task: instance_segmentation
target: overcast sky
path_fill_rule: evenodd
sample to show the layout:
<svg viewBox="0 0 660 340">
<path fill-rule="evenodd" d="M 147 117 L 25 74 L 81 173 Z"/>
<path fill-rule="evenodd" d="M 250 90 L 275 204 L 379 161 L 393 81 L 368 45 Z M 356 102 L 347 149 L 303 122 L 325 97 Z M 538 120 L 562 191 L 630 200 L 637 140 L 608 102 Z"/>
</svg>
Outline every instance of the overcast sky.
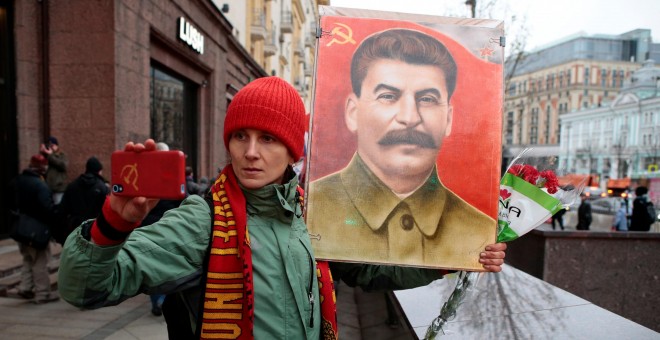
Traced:
<svg viewBox="0 0 660 340">
<path fill-rule="evenodd" d="M 638 28 L 646 28 L 651 29 L 654 42 L 660 42 L 660 0 L 552 0 L 548 1 L 528 0 L 498 0 L 497 7 L 498 12 L 491 18 L 498 19 L 510 18 L 513 14 L 520 18 L 526 18 L 526 26 L 530 33 L 528 39 L 527 50 L 544 45 L 578 32 L 583 31 L 589 34 L 620 34 Z M 461 16 L 466 17 L 470 15 L 467 8 L 464 4 L 466 0 L 330 0 L 331 6 L 360 8 L 423 14 Z"/>
</svg>

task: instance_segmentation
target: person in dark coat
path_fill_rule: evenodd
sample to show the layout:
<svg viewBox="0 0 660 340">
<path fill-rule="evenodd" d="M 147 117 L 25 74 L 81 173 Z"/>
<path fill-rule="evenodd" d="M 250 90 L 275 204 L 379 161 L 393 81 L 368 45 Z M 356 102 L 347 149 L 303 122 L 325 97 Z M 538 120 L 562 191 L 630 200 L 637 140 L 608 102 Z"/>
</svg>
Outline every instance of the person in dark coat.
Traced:
<svg viewBox="0 0 660 340">
<path fill-rule="evenodd" d="M 555 223 L 556 225 L 557 223 L 561 230 L 564 230 L 563 215 L 564 215 L 566 211 L 565 209 L 562 209 L 560 210 L 552 216 L 551 223 L 552 221 L 552 229 L 555 230 Z"/>
<path fill-rule="evenodd" d="M 655 222 L 656 218 L 655 209 L 652 202 L 651 203 L 648 197 L 648 188 L 641 186 L 635 189 L 636 198 L 633 201 L 633 205 L 630 228 L 628 229 L 631 231 L 649 231 L 651 225 Z"/>
<path fill-rule="evenodd" d="M 186 187 L 188 195 L 203 195 L 206 188 L 199 184 L 195 181 L 192 167 L 186 165 L 185 169 L 186 183 Z"/>
<path fill-rule="evenodd" d="M 10 185 L 11 197 L 14 197 L 13 207 L 10 207 L 47 225 L 55 219 L 55 207 L 50 190 L 44 179 L 48 166 L 48 160 L 40 154 L 32 156 L 29 165 Z M 19 250 L 23 258 L 23 265 L 21 269 L 21 281 L 19 286 L 8 291 L 8 296 L 30 299 L 37 304 L 52 302 L 60 299 L 56 292 L 51 292 L 51 287 L 47 265 L 51 255 L 49 245 L 44 249 L 39 249 L 19 242 Z"/>
<path fill-rule="evenodd" d="M 68 185 L 64 193 L 59 209 L 59 211 L 63 225 L 55 234 L 55 240 L 62 245 L 70 233 L 85 220 L 96 218 L 100 212 L 107 195 L 109 194 L 109 188 L 102 176 L 102 171 L 103 167 L 101 163 L 97 158 L 92 156 L 87 160 L 86 165 L 85 173 L 80 175 L 78 178 Z"/>
<path fill-rule="evenodd" d="M 577 230 L 589 230 L 589 227 L 592 221 L 592 211 L 590 202 L 586 199 L 588 198 L 585 194 L 581 194 L 581 203 L 578 209 L 578 224 L 576 227 Z"/>
</svg>

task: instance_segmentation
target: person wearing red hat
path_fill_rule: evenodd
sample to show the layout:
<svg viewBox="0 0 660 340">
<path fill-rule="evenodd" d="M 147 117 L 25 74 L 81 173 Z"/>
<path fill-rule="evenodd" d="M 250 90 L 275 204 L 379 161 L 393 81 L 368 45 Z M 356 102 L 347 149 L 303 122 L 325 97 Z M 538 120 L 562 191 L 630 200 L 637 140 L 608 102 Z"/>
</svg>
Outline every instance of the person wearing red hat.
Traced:
<svg viewBox="0 0 660 340">
<path fill-rule="evenodd" d="M 337 339 L 336 310 L 330 267 L 334 264 L 315 260 L 303 215 L 303 199 L 292 164 L 303 156 L 305 123 L 304 105 L 295 89 L 279 77 L 265 77 L 253 81 L 237 93 L 230 104 L 225 119 L 223 138 L 232 162 L 223 168 L 205 198 L 190 194 L 178 208 L 169 211 L 156 223 L 135 229 L 158 200 L 141 197 L 130 198 L 110 195 L 98 219 L 83 224 L 69 238 L 62 252 L 59 275 L 61 297 L 75 306 L 93 308 L 116 304 L 139 293 L 168 293 L 163 308 L 170 338 L 212 338 Z M 341 279 L 378 289 L 408 288 L 426 284 L 443 276 L 442 271 L 414 268 L 399 268 L 358 264 L 344 264 L 336 267 Z M 486 269 L 498 272 L 503 262 L 505 244 L 496 244 L 482 256 Z M 125 151 L 150 152 L 155 149 L 155 141 L 149 139 L 143 144 L 126 143 Z"/>
<path fill-rule="evenodd" d="M 48 161 L 43 155 L 37 154 L 32 156 L 28 167 L 10 183 L 11 197 L 15 198 L 11 208 L 32 218 L 36 223 L 40 223 L 50 226 L 55 217 L 55 206 L 51 196 L 51 192 L 43 178 L 48 168 Z M 51 287 L 47 265 L 51 255 L 49 244 L 44 249 L 36 248 L 28 244 L 18 242 L 20 252 L 23 258 L 23 265 L 21 269 L 21 281 L 18 286 L 8 292 L 9 296 L 28 299 L 37 304 L 52 302 L 59 300 L 57 293 L 51 291 Z"/>
</svg>

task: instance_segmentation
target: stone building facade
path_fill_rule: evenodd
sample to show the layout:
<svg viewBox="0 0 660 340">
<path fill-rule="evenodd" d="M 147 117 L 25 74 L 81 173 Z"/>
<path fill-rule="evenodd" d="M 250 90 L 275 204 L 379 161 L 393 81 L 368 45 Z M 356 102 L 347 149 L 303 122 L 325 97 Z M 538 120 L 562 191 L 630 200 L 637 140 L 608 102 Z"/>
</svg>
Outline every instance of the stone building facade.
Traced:
<svg viewBox="0 0 660 340">
<path fill-rule="evenodd" d="M 23 168 L 27 166 L 30 156 L 38 152 L 40 144 L 50 135 L 56 136 L 70 160 L 68 175 L 70 181 L 82 173 L 87 158 L 95 154 L 104 165 L 109 177 L 110 155 L 130 140 L 139 141 L 152 137 L 186 153 L 188 163 L 198 176 L 213 177 L 227 161 L 222 135 L 226 107 L 235 93 L 251 80 L 268 74 L 232 34 L 232 26 L 212 2 L 204 0 L 172 0 L 92 1 L 82 0 L 60 1 L 14 1 L 0 2 L 0 30 L 2 91 L 0 105 L 3 139 L 0 206 L 3 206 L 0 233 L 6 233 L 6 184 Z"/>
</svg>

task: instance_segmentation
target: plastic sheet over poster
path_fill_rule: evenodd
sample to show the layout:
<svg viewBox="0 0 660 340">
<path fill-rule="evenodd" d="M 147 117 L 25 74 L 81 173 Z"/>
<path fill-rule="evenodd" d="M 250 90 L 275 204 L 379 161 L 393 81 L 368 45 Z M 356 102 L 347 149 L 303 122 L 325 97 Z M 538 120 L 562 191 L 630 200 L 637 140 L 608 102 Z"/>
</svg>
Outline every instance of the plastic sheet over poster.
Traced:
<svg viewBox="0 0 660 340">
<path fill-rule="evenodd" d="M 316 74 L 306 170 L 307 207 L 306 216 L 316 258 L 339 261 L 375 263 L 482 271 L 478 258 L 485 245 L 496 241 L 498 192 L 501 166 L 501 138 L 503 91 L 503 26 L 501 21 L 451 18 L 339 8 L 322 6 L 316 64 Z"/>
</svg>

